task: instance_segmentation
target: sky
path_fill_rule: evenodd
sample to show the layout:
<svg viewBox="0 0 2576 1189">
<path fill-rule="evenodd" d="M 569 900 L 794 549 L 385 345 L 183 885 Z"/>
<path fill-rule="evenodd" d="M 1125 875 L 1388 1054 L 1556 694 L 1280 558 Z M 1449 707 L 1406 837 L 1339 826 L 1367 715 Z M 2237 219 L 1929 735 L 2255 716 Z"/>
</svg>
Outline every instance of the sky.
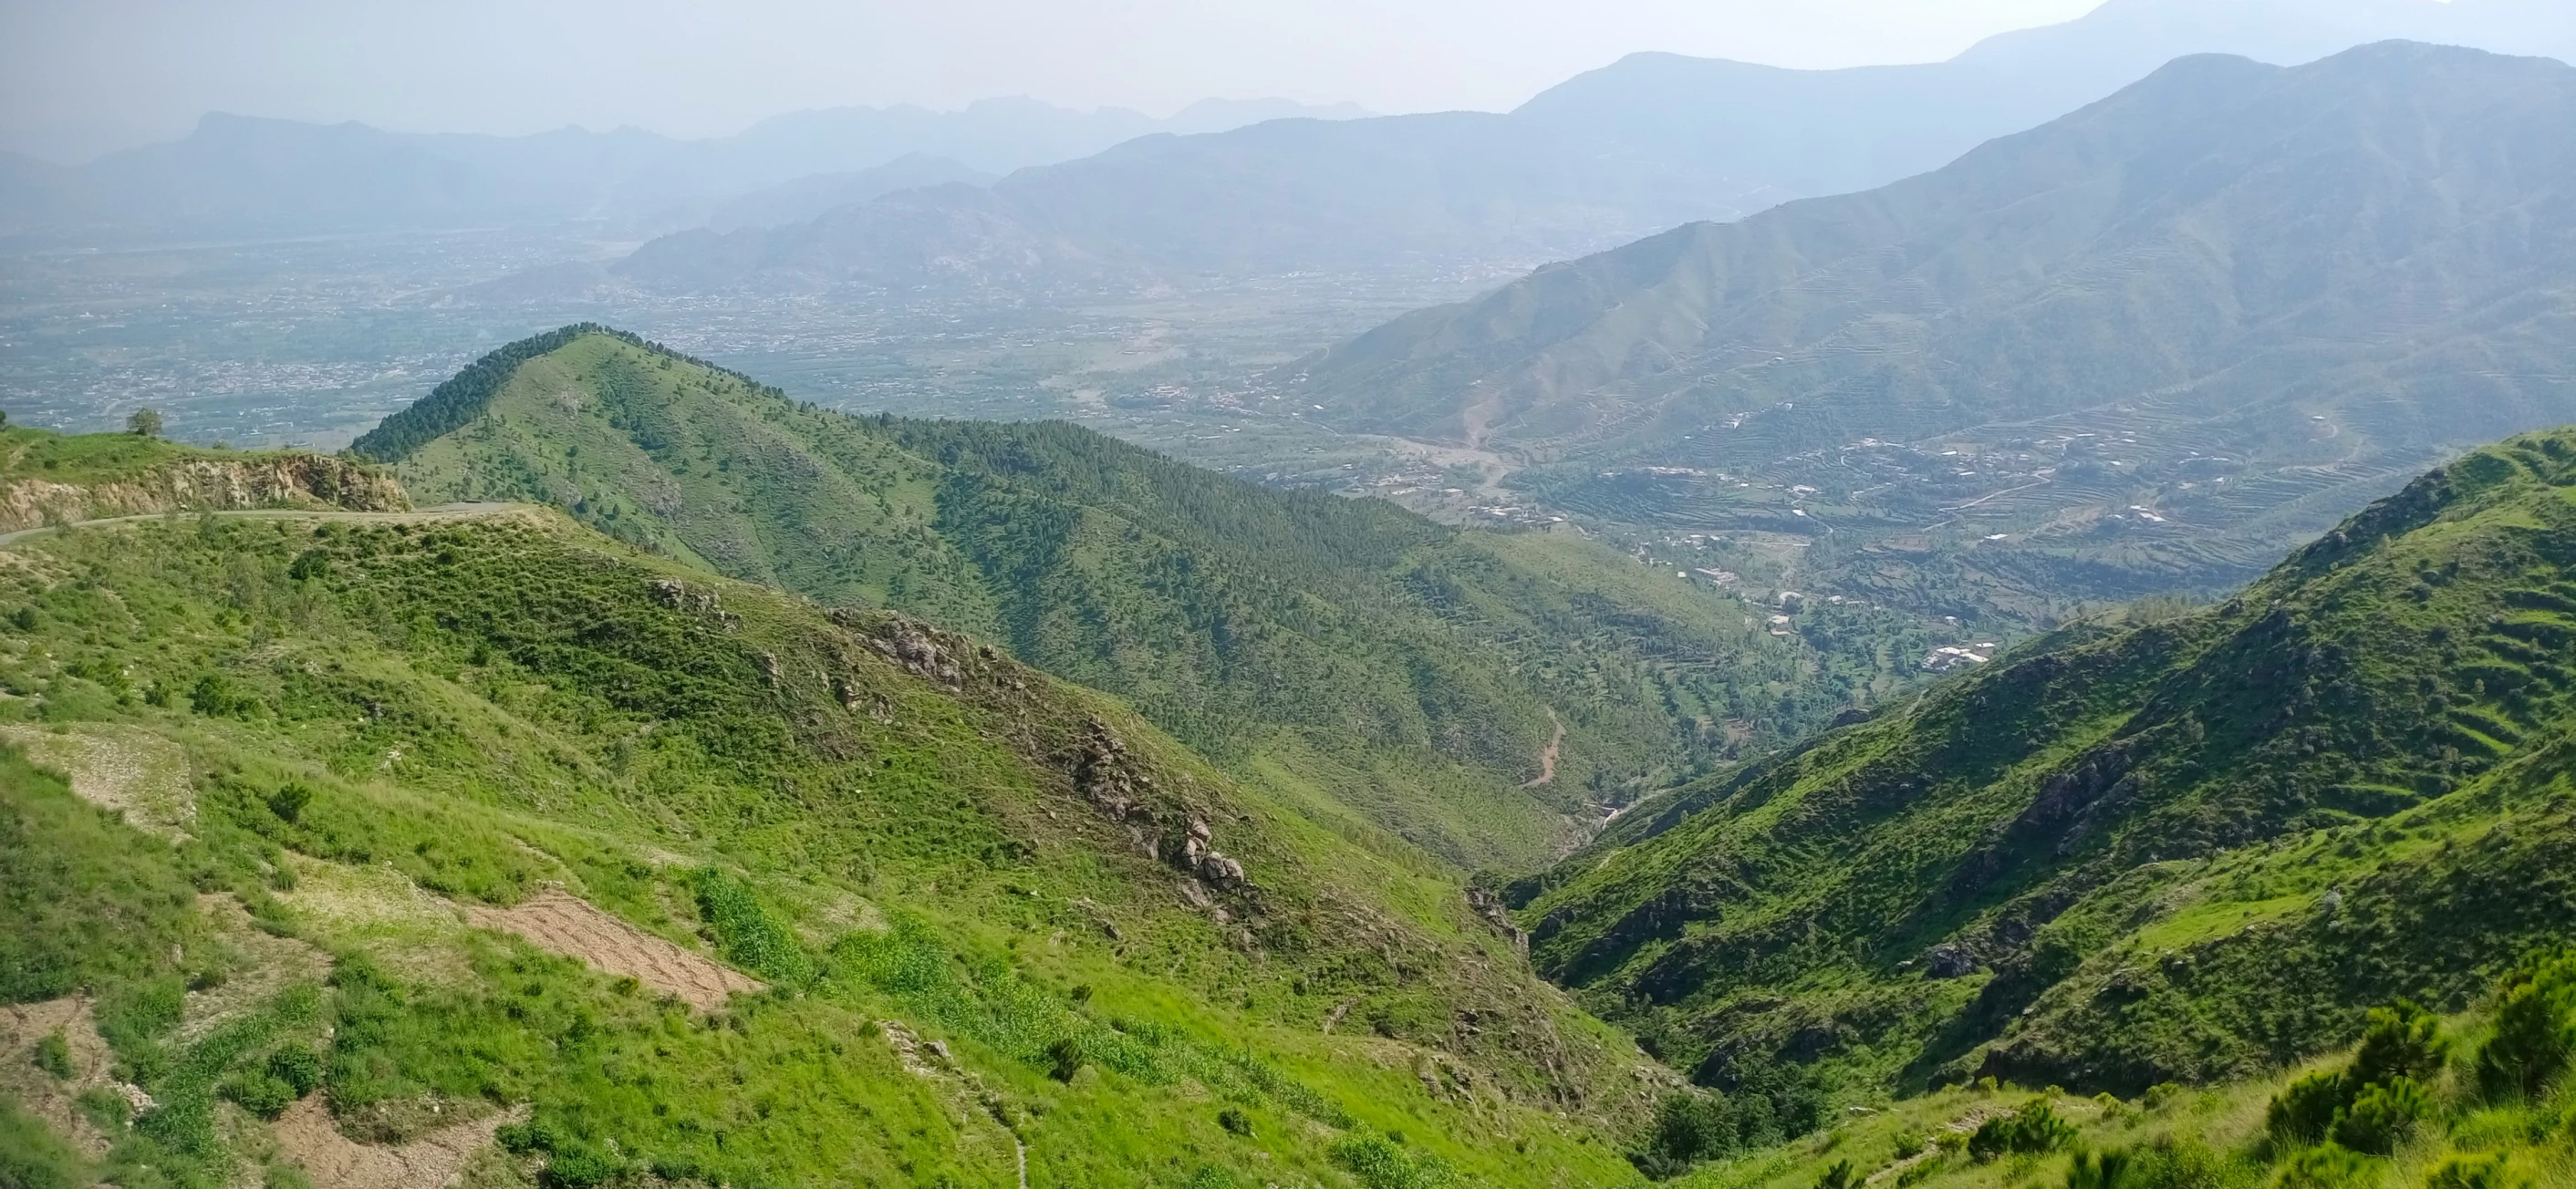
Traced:
<svg viewBox="0 0 2576 1189">
<path fill-rule="evenodd" d="M 1659 50 L 1807 68 L 1941 60 L 1992 33 L 2074 19 L 2100 0 L 728 0 L 718 3 L 665 0 L 0 0 L 0 146 L 69 164 L 117 147 L 179 137 L 207 110 L 330 122 L 353 119 L 398 130 L 521 133 L 574 124 L 601 129 L 632 125 L 680 136 L 723 135 L 780 111 L 855 104 L 955 107 L 984 96 L 1027 95 L 1072 107 L 1123 106 L 1161 116 L 1206 96 L 1356 103 L 1379 112 L 1509 108 L 1549 85 L 1637 50 Z"/>
</svg>

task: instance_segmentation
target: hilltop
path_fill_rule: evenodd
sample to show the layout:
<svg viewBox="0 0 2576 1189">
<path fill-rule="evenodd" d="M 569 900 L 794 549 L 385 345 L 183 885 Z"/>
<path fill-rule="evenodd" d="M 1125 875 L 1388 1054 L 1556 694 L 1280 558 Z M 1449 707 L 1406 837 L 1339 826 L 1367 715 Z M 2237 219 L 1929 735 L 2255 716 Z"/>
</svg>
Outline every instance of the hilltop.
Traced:
<svg viewBox="0 0 2576 1189">
<path fill-rule="evenodd" d="M 0 427 L 0 533 L 54 524 L 122 516 L 286 506 L 337 508 L 356 511 L 394 511 L 409 507 L 407 494 L 390 478 L 361 465 L 298 451 L 237 451 L 196 447 L 133 434 L 66 435 L 23 427 Z"/>
<path fill-rule="evenodd" d="M 1799 533 L 1841 552 L 1831 589 L 1909 599 L 1919 586 L 2035 621 L 2081 600 L 2224 591 L 2450 452 L 2576 417 L 2567 346 L 2569 276 L 2576 275 L 2576 155 L 2559 131 L 2576 121 L 2576 69 L 2558 62 L 2387 42 L 2290 69 L 2225 57 L 2185 58 L 2090 108 L 1993 142 L 1934 172 L 1863 193 L 1793 203 L 1735 223 L 1688 225 L 1613 251 L 1546 268 L 1470 302 L 1411 313 L 1281 373 L 1345 427 L 1482 446 L 1526 459 L 1512 484 L 1556 509 L 1655 527 Z"/>
<path fill-rule="evenodd" d="M 1455 864 L 1530 869 L 1583 838 L 1606 809 L 1706 764 L 1784 742 L 1855 704 L 1872 705 L 1904 688 L 1923 649 L 1920 628 L 1889 612 L 1819 605 L 1800 634 L 1773 634 L 1770 609 L 1629 558 L 1571 532 L 1475 532 L 1446 527 L 1383 502 L 1260 489 L 1061 423 L 1006 425 L 855 417 L 799 404 L 756 382 L 599 327 L 575 326 L 501 349 L 355 443 L 426 501 L 523 500 L 553 504 L 607 534 L 711 571 L 799 592 L 833 606 L 884 606 L 991 640 L 1046 672 L 1127 698 L 1146 717 L 1234 773 L 1353 831 L 1389 830 Z"/>
<path fill-rule="evenodd" d="M 472 1184 L 1014 1184 L 1015 1168 L 1053 1184 L 1474 1183 L 1616 1184 L 1633 1177 L 1608 1139 L 1669 1076 L 1529 976 L 1511 937 L 1447 882 L 1353 844 L 1212 768 L 1110 699 L 1057 682 L 981 644 L 885 611 L 834 609 L 639 553 L 539 508 L 430 516 L 309 510 L 154 519 L 34 533 L 0 548 L 0 999 L 0 1167 L 30 1183 L 224 1185 L 271 1165 L 273 1185 L 400 1158 L 416 1177 L 462 1172 Z"/>
<path fill-rule="evenodd" d="M 2576 674 L 2564 661 L 2576 630 L 2576 431 L 2558 429 L 2469 454 L 2366 510 L 2217 607 L 2072 626 L 1870 722 L 1827 733 L 1788 754 L 1685 786 L 1640 805 L 1553 871 L 1509 890 L 1540 970 L 1702 1082 L 1768 1111 L 1874 1091 L 1902 1094 L 1983 1077 L 2132 1095 L 2158 1083 L 2257 1078 L 2355 1038 L 2367 1007 L 2409 995 L 2440 1011 L 2466 1008 L 2527 951 L 2561 944 L 2576 925 L 2576 885 L 2570 885 Z"/>
</svg>

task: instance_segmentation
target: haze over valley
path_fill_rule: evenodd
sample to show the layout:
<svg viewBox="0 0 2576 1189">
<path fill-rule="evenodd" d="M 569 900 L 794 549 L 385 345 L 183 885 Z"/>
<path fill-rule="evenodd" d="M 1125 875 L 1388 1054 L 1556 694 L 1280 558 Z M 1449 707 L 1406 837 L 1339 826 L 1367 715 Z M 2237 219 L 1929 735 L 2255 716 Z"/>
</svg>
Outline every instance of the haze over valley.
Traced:
<svg viewBox="0 0 2576 1189">
<path fill-rule="evenodd" d="M 1808 4 L 890 3 L 384 8 L 141 1 L 1 13 L 0 226 L 0 1189 L 1162 1186 L 1172 1189 L 2576 1189 L 2576 29 L 2565 0 L 1821 0 Z"/>
</svg>

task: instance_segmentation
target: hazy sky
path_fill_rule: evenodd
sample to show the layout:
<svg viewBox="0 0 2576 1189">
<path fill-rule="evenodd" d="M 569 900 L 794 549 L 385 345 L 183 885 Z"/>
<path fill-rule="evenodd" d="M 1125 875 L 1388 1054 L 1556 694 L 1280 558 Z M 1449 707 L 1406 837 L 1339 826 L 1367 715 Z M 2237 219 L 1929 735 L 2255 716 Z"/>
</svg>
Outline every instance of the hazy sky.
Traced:
<svg viewBox="0 0 2576 1189">
<path fill-rule="evenodd" d="M 1644 48 L 1806 67 L 1939 60 L 1994 32 L 2075 18 L 2100 0 L 836 0 L 453 0 L 394 4 L 363 0 L 0 0 L 0 145 L 61 160 L 182 133 L 207 109 L 326 121 L 355 119 L 398 129 L 523 132 L 575 123 L 602 129 L 628 123 L 679 135 L 724 134 L 766 115 L 805 107 L 906 102 L 948 108 L 982 96 L 1024 94 L 1080 108 L 1114 104 L 1162 114 L 1198 98 L 1278 95 L 1314 102 L 1353 101 L 1382 112 L 1511 106 L 1564 77 Z"/>
</svg>

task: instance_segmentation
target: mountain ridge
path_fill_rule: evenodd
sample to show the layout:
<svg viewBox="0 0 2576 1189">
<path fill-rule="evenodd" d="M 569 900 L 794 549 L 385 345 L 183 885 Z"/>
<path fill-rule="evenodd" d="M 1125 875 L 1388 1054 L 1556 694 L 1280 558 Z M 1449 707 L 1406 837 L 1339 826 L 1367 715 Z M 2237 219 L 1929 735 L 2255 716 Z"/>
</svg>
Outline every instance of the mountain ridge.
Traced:
<svg viewBox="0 0 2576 1189">
<path fill-rule="evenodd" d="M 2576 433 L 2562 428 L 2470 453 L 2362 512 L 2223 605 L 2084 624 L 2030 644 L 1900 710 L 1644 802 L 1550 873 L 1511 886 L 1538 967 L 1707 1085 L 1794 1097 L 1800 1085 L 1922 1087 L 1991 1076 L 2134 1094 L 2161 1080 L 2208 1082 L 2255 1076 L 2352 1039 L 2366 1004 L 2409 994 L 2457 1011 L 2524 953 L 2576 928 L 2576 902 L 2545 856 L 2567 845 L 2572 675 L 2546 643 L 2560 638 L 2576 556 Z"/>
<path fill-rule="evenodd" d="M 582 323 L 504 347 L 354 443 L 428 501 L 521 500 L 556 505 L 610 535 L 711 570 L 798 591 L 830 605 L 884 606 L 1001 643 L 1043 670 L 1120 696 L 1238 775 L 1302 797 L 1320 817 L 1393 832 L 1460 866 L 1526 867 L 1581 836 L 1598 815 L 1664 773 L 1745 751 L 1905 686 L 1920 626 L 1859 607 L 1818 608 L 1815 639 L 1775 633 L 1739 599 L 1652 570 L 1570 532 L 1492 533 L 1445 527 L 1382 502 L 1263 490 L 1061 423 L 1012 425 L 860 418 L 797 404 L 773 389 L 614 331 Z M 1532 785 L 1559 727 L 1552 780 Z"/>
<path fill-rule="evenodd" d="M 2119 95 L 2038 129 L 1992 142 L 1941 170 L 1871 192 L 1797 202 L 1734 224 L 1692 224 L 1596 257 L 1546 268 L 1470 302 L 1411 313 L 1282 371 L 1344 428 L 1488 444 L 1524 459 L 1514 485 L 1553 506 L 1633 522 L 1853 534 L 1893 553 L 1966 569 L 1968 584 L 2085 589 L 2111 600 L 2176 589 L 2212 595 L 2448 451 L 2566 418 L 2573 410 L 2553 329 L 2570 317 L 2554 280 L 2575 268 L 2567 203 L 2576 167 L 2546 133 L 2576 105 L 2576 70 L 2556 62 L 2389 42 L 2286 70 L 2230 58 L 2185 58 Z"/>
</svg>

